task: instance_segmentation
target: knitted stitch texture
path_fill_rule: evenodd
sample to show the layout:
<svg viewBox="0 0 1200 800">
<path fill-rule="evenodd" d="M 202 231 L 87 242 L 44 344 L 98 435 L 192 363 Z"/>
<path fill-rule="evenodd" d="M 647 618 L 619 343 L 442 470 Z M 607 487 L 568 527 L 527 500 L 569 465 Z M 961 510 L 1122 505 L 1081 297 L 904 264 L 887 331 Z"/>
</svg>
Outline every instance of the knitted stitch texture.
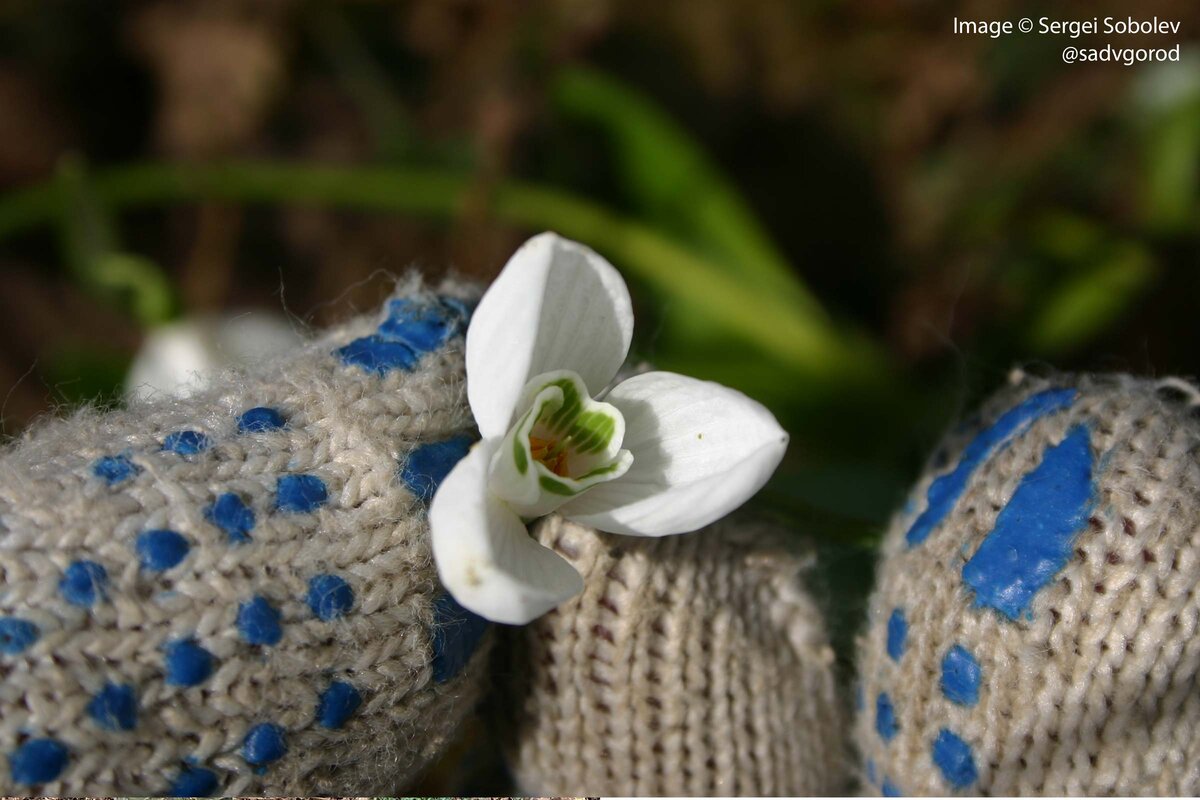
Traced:
<svg viewBox="0 0 1200 800">
<path fill-rule="evenodd" d="M 540 795 L 805 795 L 840 790 L 845 767 L 841 722 L 832 672 L 833 658 L 817 609 L 801 586 L 799 575 L 812 560 L 784 547 L 779 537 L 760 527 L 726 521 L 692 534 L 654 539 L 613 536 L 553 517 L 538 526 L 536 537 L 569 560 L 586 579 L 583 594 L 513 634 L 511 764 L 521 792 Z"/>
<path fill-rule="evenodd" d="M 949 436 L 886 537 L 867 630 L 860 640 L 860 709 L 855 726 L 867 791 L 886 794 L 1192 795 L 1200 791 L 1200 647 L 1197 581 L 1200 576 L 1200 396 L 1182 381 L 1147 381 L 1125 376 L 1029 376 L 1016 372 L 1010 386 L 989 401 L 978 418 Z"/>
<path fill-rule="evenodd" d="M 85 411 L 38 426 L 0 454 L 0 751 L 7 762 L 0 775 L 3 793 L 225 795 L 379 794 L 402 788 L 441 747 L 482 690 L 486 646 L 473 653 L 486 627 L 443 595 L 432 562 L 423 502 L 472 440 L 473 421 L 465 399 L 462 335 L 474 290 L 450 282 L 431 294 L 414 278 L 404 284 L 382 314 L 355 320 L 252 375 L 229 375 L 199 397 L 143 403 L 108 413 Z"/>
</svg>

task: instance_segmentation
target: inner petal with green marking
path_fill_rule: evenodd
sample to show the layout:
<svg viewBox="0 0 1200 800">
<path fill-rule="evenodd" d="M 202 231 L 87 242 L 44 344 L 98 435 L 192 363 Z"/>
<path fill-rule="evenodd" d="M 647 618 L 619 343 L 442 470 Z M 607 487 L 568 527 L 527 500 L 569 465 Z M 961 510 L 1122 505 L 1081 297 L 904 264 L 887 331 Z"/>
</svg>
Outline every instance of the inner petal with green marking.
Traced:
<svg viewBox="0 0 1200 800">
<path fill-rule="evenodd" d="M 580 377 L 571 371 L 556 371 L 537 376 L 528 383 L 518 407 L 522 412 L 492 459 L 491 489 L 523 517 L 543 516 L 595 484 L 612 480 L 624 474 L 632 462 L 632 455 L 621 448 L 625 426 L 623 417 L 615 407 L 592 399 Z"/>
</svg>

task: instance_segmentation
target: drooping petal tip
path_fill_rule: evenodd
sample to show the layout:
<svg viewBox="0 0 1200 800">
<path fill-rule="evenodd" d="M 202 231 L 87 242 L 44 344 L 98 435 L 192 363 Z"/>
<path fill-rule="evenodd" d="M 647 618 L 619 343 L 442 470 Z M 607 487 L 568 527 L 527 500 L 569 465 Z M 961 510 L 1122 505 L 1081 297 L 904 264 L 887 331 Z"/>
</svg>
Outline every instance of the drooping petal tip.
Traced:
<svg viewBox="0 0 1200 800">
<path fill-rule="evenodd" d="M 582 591 L 582 578 L 567 561 L 531 538 L 522 519 L 487 489 L 487 474 L 495 443 L 485 442 L 478 444 L 444 479 L 430 506 L 429 516 L 433 554 L 442 584 L 462 606 L 494 622 L 519 626 L 533 620 Z"/>
</svg>

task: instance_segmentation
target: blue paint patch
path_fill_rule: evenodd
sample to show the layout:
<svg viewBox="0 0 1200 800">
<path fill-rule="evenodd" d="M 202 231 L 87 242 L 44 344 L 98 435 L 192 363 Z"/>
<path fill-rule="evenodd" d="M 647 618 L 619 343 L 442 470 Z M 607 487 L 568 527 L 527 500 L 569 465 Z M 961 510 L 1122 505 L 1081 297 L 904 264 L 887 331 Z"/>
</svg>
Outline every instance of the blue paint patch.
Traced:
<svg viewBox="0 0 1200 800">
<path fill-rule="evenodd" d="M 218 785 L 218 776 L 211 770 L 199 767 L 185 767 L 168 789 L 167 796 L 174 797 L 207 797 L 212 795 L 216 792 Z"/>
<path fill-rule="evenodd" d="M 268 764 L 282 758 L 287 752 L 284 730 L 278 725 L 271 723 L 262 723 L 252 727 L 244 739 L 242 753 L 244 758 L 249 764 L 257 766 Z"/>
<path fill-rule="evenodd" d="M 377 336 L 370 336 L 354 340 L 334 352 L 347 366 L 359 366 L 366 370 L 382 375 L 393 369 L 411 370 L 419 360 L 419 355 L 407 345 L 400 342 L 388 341 Z"/>
<path fill-rule="evenodd" d="M 189 687 L 198 685 L 206 680 L 214 671 L 215 657 L 192 639 L 185 639 L 169 643 L 165 649 L 166 682 L 170 685 Z"/>
<path fill-rule="evenodd" d="M 284 475 L 278 479 L 276 493 L 276 507 L 279 511 L 291 513 L 309 513 L 326 504 L 328 500 L 328 491 L 325 482 L 314 474 Z"/>
<path fill-rule="evenodd" d="M 136 726 L 137 710 L 137 698 L 133 687 L 128 685 L 108 683 L 92 698 L 87 707 L 88 714 L 102 728 L 108 730 L 131 730 Z"/>
<path fill-rule="evenodd" d="M 904 651 L 908 630 L 908 626 L 905 615 L 902 609 L 898 608 L 893 611 L 887 623 L 887 638 L 886 647 L 888 654 L 893 661 L 899 661 Z"/>
<path fill-rule="evenodd" d="M 1075 537 L 1087 524 L 1094 498 L 1093 471 L 1094 462 L 1088 428 L 1080 425 L 1071 429 L 1063 442 L 1045 450 L 1041 464 L 1023 478 L 1009 502 L 999 514 L 994 527 L 962 570 L 963 582 L 974 590 L 976 607 L 992 607 L 1013 621 L 1028 610 L 1034 596 L 1066 563 L 1071 555 Z"/>
<path fill-rule="evenodd" d="M 105 588 L 108 578 L 105 568 L 97 562 L 86 560 L 78 560 L 68 566 L 59 585 L 60 591 L 67 602 L 82 607 L 89 607 L 105 596 Z"/>
<path fill-rule="evenodd" d="M 955 645 L 947 654 L 942 662 L 942 670 L 940 685 L 943 694 L 951 701 L 961 705 L 971 706 L 977 704 L 981 675 L 981 671 L 978 662 L 972 654 L 961 646 Z"/>
<path fill-rule="evenodd" d="M 441 683 L 450 680 L 465 668 L 489 626 L 487 620 L 462 607 L 450 594 L 445 593 L 434 601 L 434 624 L 432 640 L 433 656 L 432 669 L 434 682 Z"/>
<path fill-rule="evenodd" d="M 1001 416 L 992 426 L 978 434 L 965 449 L 958 464 L 950 473 L 940 476 L 931 483 L 926 496 L 926 507 L 906 533 L 906 541 L 910 547 L 922 543 L 953 508 L 964 491 L 973 472 L 990 456 L 1033 424 L 1037 419 L 1065 408 L 1075 399 L 1077 392 L 1073 389 L 1052 389 L 1033 395 Z"/>
<path fill-rule="evenodd" d="M 166 529 L 144 531 L 137 538 L 135 546 L 142 567 L 152 571 L 163 571 L 178 565 L 187 555 L 190 549 L 187 539 L 177 532 Z"/>
<path fill-rule="evenodd" d="M 866 775 L 867 779 L 871 784 L 875 784 L 877 781 L 877 775 L 875 763 L 871 758 L 866 761 Z"/>
<path fill-rule="evenodd" d="M 263 597 L 257 596 L 239 606 L 236 624 L 242 639 L 251 645 L 276 645 L 282 638 L 281 613 Z"/>
<path fill-rule="evenodd" d="M 978 774 L 970 746 L 958 736 L 947 729 L 942 728 L 933 744 L 932 753 L 933 760 L 947 782 L 957 789 L 967 788 L 977 780 Z"/>
<path fill-rule="evenodd" d="M 441 482 L 456 464 L 467 455 L 473 443 L 472 437 L 463 435 L 440 441 L 420 445 L 410 453 L 400 471 L 401 478 L 413 494 L 423 501 L 428 502 L 433 496 Z"/>
<path fill-rule="evenodd" d="M 893 704 L 889 696 L 885 693 L 880 693 L 877 698 L 876 705 L 876 729 L 880 737 L 886 742 L 890 741 L 895 736 L 899 729 L 899 725 L 897 721 Z"/>
<path fill-rule="evenodd" d="M 883 796 L 888 797 L 902 797 L 903 793 L 888 779 L 885 779 L 881 787 Z"/>
<path fill-rule="evenodd" d="M 141 467 L 134 464 L 128 455 L 119 455 L 102 457 L 93 462 L 92 469 L 94 475 L 102 479 L 109 485 L 115 485 L 131 478 L 141 472 Z"/>
<path fill-rule="evenodd" d="M 255 515 L 239 495 L 232 493 L 226 493 L 219 496 L 217 500 L 206 508 L 204 514 L 207 520 L 225 532 L 232 543 L 239 544 L 250 541 L 249 533 L 255 525 Z"/>
<path fill-rule="evenodd" d="M 307 602 L 314 615 L 325 622 L 339 618 L 345 614 L 352 608 L 354 601 L 354 594 L 351 587 L 341 578 L 327 573 L 313 577 L 309 582 L 309 589 L 307 595 Z"/>
<path fill-rule="evenodd" d="M 186 456 L 195 455 L 209 448 L 212 443 L 208 436 L 201 432 L 193 430 L 182 430 L 170 433 L 164 438 L 162 450 L 169 451 Z"/>
<path fill-rule="evenodd" d="M 418 353 L 429 352 L 439 347 L 449 339 L 465 331 L 466 317 L 464 304 L 451 298 L 401 298 L 389 301 L 387 305 L 387 317 L 377 330 L 377 335 L 385 340 L 402 342 Z"/>
<path fill-rule="evenodd" d="M 863 688 L 861 683 L 855 684 L 854 695 L 854 702 L 855 710 L 861 712 L 865 707 Z"/>
<path fill-rule="evenodd" d="M 66 767 L 69 759 L 69 753 L 66 747 L 56 740 L 48 738 L 26 740 L 9 758 L 10 770 L 13 783 L 20 785 L 35 785 L 49 782 L 58 778 Z"/>
<path fill-rule="evenodd" d="M 35 624 L 23 619 L 12 617 L 0 618 L 0 653 L 7 655 L 15 655 L 21 653 L 39 639 L 39 630 Z"/>
<path fill-rule="evenodd" d="M 248 410 L 239 416 L 237 424 L 238 432 L 242 434 L 272 431 L 282 429 L 287 424 L 281 413 L 271 407 L 256 407 Z"/>
<path fill-rule="evenodd" d="M 394 298 L 387 305 L 387 316 L 373 335 L 356 339 L 334 352 L 345 364 L 359 366 L 382 375 L 393 369 L 411 370 L 423 355 L 436 349 L 450 339 L 464 332 L 471 311 L 465 302 L 449 297 Z"/>
<path fill-rule="evenodd" d="M 338 681 L 334 681 L 320 696 L 317 712 L 318 723 L 323 727 L 331 729 L 340 729 L 363 702 L 359 692 L 350 684 Z"/>
</svg>

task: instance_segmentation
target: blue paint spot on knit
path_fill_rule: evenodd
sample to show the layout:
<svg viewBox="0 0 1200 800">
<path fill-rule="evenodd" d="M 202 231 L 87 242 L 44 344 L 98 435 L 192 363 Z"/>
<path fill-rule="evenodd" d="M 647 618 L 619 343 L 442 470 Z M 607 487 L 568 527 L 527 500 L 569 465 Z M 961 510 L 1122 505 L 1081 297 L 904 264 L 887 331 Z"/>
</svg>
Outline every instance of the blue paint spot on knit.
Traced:
<svg viewBox="0 0 1200 800">
<path fill-rule="evenodd" d="M 978 700 L 981 672 L 978 662 L 971 653 L 961 646 L 955 645 L 947 654 L 943 660 L 940 684 L 943 694 L 950 700 L 961 705 L 974 705 Z"/>
<path fill-rule="evenodd" d="M 88 713 L 99 726 L 107 730 L 130 730 L 135 727 L 137 714 L 137 698 L 133 686 L 112 683 L 108 683 L 92 698 L 87 707 Z"/>
<path fill-rule="evenodd" d="M 419 355 L 407 345 L 400 342 L 389 341 L 377 336 L 368 336 L 353 341 L 334 352 L 347 366 L 359 366 L 366 370 L 382 375 L 393 369 L 411 370 L 419 360 Z"/>
<path fill-rule="evenodd" d="M 276 498 L 276 508 L 281 511 L 292 513 L 309 513 L 326 504 L 328 497 L 328 491 L 325 483 L 318 476 L 306 474 L 281 476 L 277 481 Z"/>
<path fill-rule="evenodd" d="M 871 784 L 875 784 L 877 781 L 877 776 L 876 767 L 874 761 L 869 758 L 866 762 L 866 775 L 867 779 Z"/>
<path fill-rule="evenodd" d="M 881 787 L 883 796 L 888 797 L 902 797 L 903 793 L 888 779 L 885 778 Z"/>
<path fill-rule="evenodd" d="M 948 783 L 958 789 L 966 788 L 977 780 L 977 771 L 970 746 L 958 736 L 947 729 L 942 728 L 933 744 L 932 753 L 933 760 Z"/>
<path fill-rule="evenodd" d="M 317 713 L 317 718 L 320 725 L 326 728 L 333 729 L 341 728 L 362 703 L 361 694 L 351 685 L 345 682 L 335 681 L 320 695 Z"/>
<path fill-rule="evenodd" d="M 39 637 L 39 630 L 35 624 L 23 619 L 12 617 L 0 618 L 0 653 L 7 655 L 14 655 L 23 651 L 33 644 Z"/>
<path fill-rule="evenodd" d="M 275 409 L 268 407 L 255 407 L 244 412 L 238 419 L 238 432 L 243 434 L 248 433 L 264 432 L 282 429 L 286 423 L 284 417 Z"/>
<path fill-rule="evenodd" d="M 182 686 L 195 686 L 206 680 L 214 671 L 215 657 L 190 638 L 169 643 L 165 649 L 166 681 L 169 685 Z"/>
<path fill-rule="evenodd" d="M 218 785 L 217 775 L 211 770 L 198 767 L 185 767 L 170 787 L 167 794 L 172 797 L 207 797 L 212 795 L 216 792 Z"/>
<path fill-rule="evenodd" d="M 205 518 L 225 532 L 232 543 L 238 544 L 250 541 L 249 531 L 255 526 L 255 514 L 237 494 L 226 493 L 219 496 L 216 501 L 205 509 Z"/>
<path fill-rule="evenodd" d="M 115 485 L 132 477 L 141 472 L 141 467 L 134 464 L 128 455 L 107 456 L 97 459 L 92 466 L 93 474 L 102 479 L 110 485 Z"/>
<path fill-rule="evenodd" d="M 190 546 L 186 538 L 174 531 L 166 529 L 144 531 L 137 538 L 135 546 L 142 568 L 154 571 L 163 571 L 178 565 L 188 554 Z"/>
<path fill-rule="evenodd" d="M 320 620 L 329 621 L 341 617 L 352 608 L 354 600 L 354 594 L 351 588 L 342 578 L 328 574 L 321 574 L 310 579 L 307 601 L 310 608 Z"/>
<path fill-rule="evenodd" d="M 489 626 L 488 621 L 461 606 L 450 594 L 444 593 L 434 601 L 433 656 L 432 670 L 434 681 L 440 683 L 450 680 L 465 668 Z"/>
<path fill-rule="evenodd" d="M 886 650 L 893 661 L 899 661 L 904 651 L 908 630 L 908 626 L 903 609 L 896 608 L 888 620 Z"/>
<path fill-rule="evenodd" d="M 975 591 L 977 607 L 991 607 L 1013 620 L 1027 611 L 1034 596 L 1065 565 L 1071 554 L 1074 538 L 1086 525 L 1093 503 L 1093 459 L 1088 428 L 1080 425 L 1071 429 L 1060 444 L 1047 448 L 1038 467 L 1024 477 L 1007 505 L 999 513 L 994 527 L 962 570 L 963 582 Z"/>
<path fill-rule="evenodd" d="M 280 726 L 272 723 L 262 723 L 253 727 L 246 736 L 243 743 L 243 757 L 249 763 L 256 766 L 263 765 L 273 762 L 283 757 L 287 751 L 284 732 Z"/>
<path fill-rule="evenodd" d="M 58 778 L 66 767 L 69 756 L 67 748 L 55 739 L 43 738 L 25 741 L 9 758 L 12 782 L 19 785 L 34 785 L 49 782 Z"/>
<path fill-rule="evenodd" d="M 105 568 L 97 562 L 86 560 L 78 560 L 68 566 L 60 582 L 59 587 L 64 599 L 71 604 L 83 607 L 90 607 L 98 600 L 103 599 L 108 577 Z"/>
<path fill-rule="evenodd" d="M 455 465 L 468 453 L 473 442 L 472 438 L 466 435 L 421 445 L 412 451 L 403 465 L 400 472 L 402 479 L 415 496 L 424 501 L 430 501 L 441 482 Z"/>
<path fill-rule="evenodd" d="M 211 445 L 211 441 L 208 436 L 198 431 L 192 430 L 182 430 L 170 433 L 164 439 L 162 447 L 163 451 L 171 451 L 184 456 L 194 455 L 208 449 Z"/>
<path fill-rule="evenodd" d="M 863 688 L 861 683 L 856 683 L 854 691 L 854 703 L 856 711 L 862 711 L 865 707 Z"/>
<path fill-rule="evenodd" d="M 950 473 L 940 476 L 931 483 L 926 496 L 926 507 L 905 534 L 909 547 L 922 543 L 953 508 L 964 491 L 973 472 L 991 455 L 1025 430 L 1039 418 L 1067 407 L 1078 394 L 1075 389 L 1052 389 L 1033 395 L 1001 416 L 992 426 L 978 434 L 965 449 L 958 464 Z"/>
<path fill-rule="evenodd" d="M 465 330 L 466 315 L 464 305 L 459 301 L 454 301 L 450 298 L 401 298 L 389 301 L 387 308 L 388 317 L 378 327 L 376 335 L 386 340 L 404 343 L 417 353 L 429 352 L 439 347 L 449 339 Z"/>
<path fill-rule="evenodd" d="M 876 729 L 880 737 L 886 742 L 891 740 L 896 734 L 899 728 L 895 713 L 894 707 L 890 698 L 886 693 L 880 693 L 877 698 L 876 705 Z"/>
<path fill-rule="evenodd" d="M 261 596 L 257 596 L 239 606 L 236 623 L 241 636 L 247 643 L 255 645 L 275 645 L 280 641 L 283 635 L 280 612 Z"/>
</svg>

